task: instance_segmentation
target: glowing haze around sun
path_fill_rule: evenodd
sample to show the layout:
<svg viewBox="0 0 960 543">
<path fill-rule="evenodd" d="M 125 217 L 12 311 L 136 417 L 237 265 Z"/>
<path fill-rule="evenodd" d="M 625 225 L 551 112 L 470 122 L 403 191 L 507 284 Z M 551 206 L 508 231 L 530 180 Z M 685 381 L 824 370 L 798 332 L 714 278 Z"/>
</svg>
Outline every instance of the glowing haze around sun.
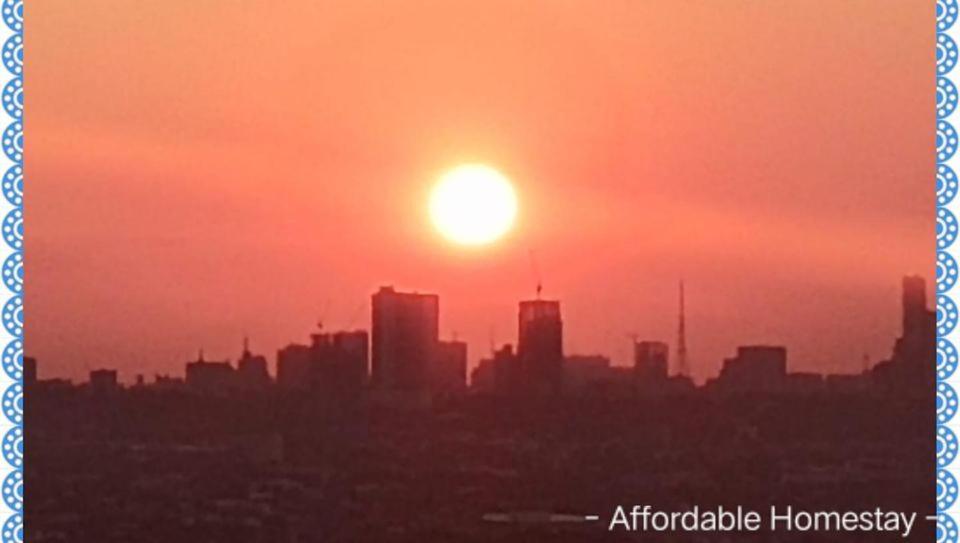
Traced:
<svg viewBox="0 0 960 543">
<path fill-rule="evenodd" d="M 518 207 L 517 198 L 513 187 L 508 178 L 493 168 L 482 164 L 465 164 L 456 167 L 443 174 L 432 190 L 429 203 L 430 218 L 437 229 L 445 238 L 460 245 L 477 246 L 489 244 L 503 237 L 514 225 Z"/>
</svg>

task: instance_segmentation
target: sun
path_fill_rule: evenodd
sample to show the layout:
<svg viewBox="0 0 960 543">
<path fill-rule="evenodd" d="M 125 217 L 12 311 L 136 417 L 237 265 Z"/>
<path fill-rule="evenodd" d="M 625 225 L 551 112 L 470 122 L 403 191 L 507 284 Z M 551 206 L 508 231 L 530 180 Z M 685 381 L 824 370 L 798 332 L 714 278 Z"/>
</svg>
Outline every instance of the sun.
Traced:
<svg viewBox="0 0 960 543">
<path fill-rule="evenodd" d="M 465 164 L 456 167 L 442 175 L 430 194 L 429 211 L 433 224 L 444 237 L 458 244 L 476 246 L 489 244 L 500 238 L 511 229 L 515 221 L 518 206 L 515 191 L 509 179 L 494 168 L 481 164 Z"/>
</svg>

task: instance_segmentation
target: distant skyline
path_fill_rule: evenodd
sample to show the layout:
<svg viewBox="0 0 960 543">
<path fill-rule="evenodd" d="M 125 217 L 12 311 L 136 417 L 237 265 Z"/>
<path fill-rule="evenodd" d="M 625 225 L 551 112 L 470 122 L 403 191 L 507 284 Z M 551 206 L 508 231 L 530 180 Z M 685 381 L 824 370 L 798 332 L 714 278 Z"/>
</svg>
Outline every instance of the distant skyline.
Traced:
<svg viewBox="0 0 960 543">
<path fill-rule="evenodd" d="M 333 2 L 137 4 L 52 0 L 31 6 L 25 29 L 26 146 L 25 270 L 26 353 L 40 360 L 41 375 L 84 379 L 89 368 L 116 367 L 128 382 L 136 372 L 177 374 L 202 346 L 208 359 L 237 358 L 243 336 L 272 362 L 278 347 L 305 340 L 321 319 L 327 329 L 369 328 L 369 297 L 381 284 L 440 295 L 441 337 L 467 340 L 471 367 L 496 343 L 516 343 L 516 302 L 535 297 L 534 250 L 546 297 L 561 300 L 567 353 L 604 353 L 621 365 L 630 362 L 630 335 L 676 344 L 678 279 L 686 281 L 688 361 L 697 378 L 712 375 L 739 344 L 785 344 L 792 371 L 857 372 L 866 353 L 876 362 L 888 355 L 900 326 L 900 277 L 922 274 L 932 306 L 934 258 L 934 6 L 888 0 L 771 2 L 661 2 L 596 4 L 557 2 Z M 500 241 L 482 248 L 454 247 L 432 229 L 426 208 L 430 188 L 442 172 L 465 161 L 491 164 L 513 180 L 520 205 L 515 227 Z"/>
</svg>

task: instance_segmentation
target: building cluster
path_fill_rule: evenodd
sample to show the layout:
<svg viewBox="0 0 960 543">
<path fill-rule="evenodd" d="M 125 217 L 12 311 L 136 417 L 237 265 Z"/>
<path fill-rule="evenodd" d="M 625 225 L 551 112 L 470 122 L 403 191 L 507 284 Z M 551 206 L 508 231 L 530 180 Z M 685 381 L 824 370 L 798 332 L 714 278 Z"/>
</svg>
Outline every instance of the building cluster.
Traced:
<svg viewBox="0 0 960 543">
<path fill-rule="evenodd" d="M 480 390 L 491 392 L 541 394 L 555 394 L 560 392 L 565 376 L 565 360 L 563 346 L 563 326 L 559 301 L 537 300 L 520 302 L 518 317 L 518 340 L 516 352 L 509 343 L 493 353 L 492 358 L 481 360 L 472 377 L 473 384 Z M 583 361 L 585 366 L 609 367 L 609 359 L 595 358 L 589 361 Z"/>
<path fill-rule="evenodd" d="M 368 389 L 385 397 L 420 398 L 427 399 L 462 393 L 466 391 L 467 345 L 460 341 L 442 341 L 439 336 L 439 297 L 435 295 L 399 292 L 390 287 L 383 287 L 372 296 L 372 333 L 362 330 L 325 332 L 321 330 L 311 335 L 309 344 L 293 343 L 282 348 L 277 352 L 276 387 L 286 392 L 315 392 L 330 395 L 354 395 Z M 266 387 L 271 383 L 265 359 L 260 356 L 252 356 L 246 348 L 235 369 L 229 362 L 194 361 L 187 363 L 185 385 L 189 389 L 206 392 L 248 390 Z"/>
<path fill-rule="evenodd" d="M 200 392 L 211 393 L 246 391 L 253 391 L 262 389 L 271 383 L 266 357 L 254 355 L 250 352 L 248 343 L 245 339 L 242 353 L 235 368 L 229 361 L 205 361 L 202 350 L 196 361 L 188 362 L 185 367 L 186 383 L 192 388 Z"/>
<path fill-rule="evenodd" d="M 311 335 L 310 345 L 292 344 L 280 349 L 277 355 L 277 385 L 287 390 L 304 390 L 327 389 L 332 391 L 341 390 L 358 389 L 364 386 L 367 378 L 368 354 L 368 335 L 366 331 L 346 331 L 333 333 L 316 333 Z"/>
<path fill-rule="evenodd" d="M 874 390 L 911 389 L 925 394 L 932 390 L 935 380 L 936 340 L 936 313 L 927 307 L 926 285 L 922 277 L 908 276 L 902 280 L 902 332 L 895 342 L 891 357 L 858 375 L 826 375 L 807 373 L 788 373 L 787 352 L 784 347 L 759 345 L 740 347 L 736 356 L 725 360 L 718 378 L 708 382 L 706 386 L 734 392 L 756 391 L 763 392 L 815 391 L 824 389 L 861 391 L 869 388 Z"/>
<path fill-rule="evenodd" d="M 439 336 L 439 299 L 438 295 L 402 292 L 384 286 L 372 296 L 371 333 L 364 330 L 326 332 L 321 330 L 311 335 L 309 344 L 291 344 L 277 351 L 276 379 L 271 379 L 266 358 L 251 353 L 246 340 L 236 366 L 228 361 L 205 361 L 202 350 L 197 360 L 186 363 L 185 380 L 159 376 L 153 386 L 160 388 L 182 388 L 206 394 L 224 394 L 262 390 L 272 386 L 285 391 L 319 392 L 328 395 L 355 395 L 365 390 L 381 398 L 426 400 L 459 395 L 468 391 L 466 342 L 443 340 Z M 620 390 L 654 396 L 689 391 L 695 387 L 686 372 L 686 360 L 678 361 L 672 371 L 667 342 L 635 339 L 632 366 L 615 366 L 603 355 L 569 355 L 564 352 L 560 301 L 538 299 L 519 302 L 517 345 L 505 344 L 480 361 L 471 374 L 470 389 L 480 393 L 535 397 L 574 392 Z M 787 351 L 783 346 L 755 345 L 739 347 L 735 356 L 724 360 L 719 376 L 706 382 L 706 388 L 734 392 L 772 392 L 815 389 L 830 385 L 861 387 L 871 384 L 933 383 L 934 375 L 936 316 L 927 306 L 924 280 L 918 276 L 903 278 L 903 310 L 902 333 L 895 343 L 891 358 L 861 375 L 837 376 L 788 372 Z M 102 394 L 119 388 L 117 370 L 100 369 L 90 372 L 89 389 Z M 24 358 L 24 381 L 29 387 L 37 382 L 36 359 Z M 683 347 L 683 309 L 681 300 L 680 343 Z M 54 379 L 49 386 L 63 384 Z"/>
</svg>

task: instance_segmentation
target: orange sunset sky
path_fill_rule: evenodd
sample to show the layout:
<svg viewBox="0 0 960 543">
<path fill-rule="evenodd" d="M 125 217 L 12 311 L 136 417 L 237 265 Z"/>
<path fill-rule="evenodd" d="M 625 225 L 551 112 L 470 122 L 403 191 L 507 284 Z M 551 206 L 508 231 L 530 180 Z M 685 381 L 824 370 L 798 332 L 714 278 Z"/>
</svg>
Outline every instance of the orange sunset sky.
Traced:
<svg viewBox="0 0 960 543">
<path fill-rule="evenodd" d="M 934 2 L 897 0 L 697 1 L 227 1 L 157 2 L 46 0 L 29 5 L 25 27 L 26 164 L 26 351 L 40 360 L 40 376 L 84 379 L 89 368 L 116 367 L 128 382 L 134 373 L 179 373 L 201 345 L 209 358 L 236 358 L 244 335 L 272 360 L 278 346 L 306 339 L 320 318 L 328 328 L 369 328 L 369 295 L 381 284 L 441 295 L 441 334 L 469 341 L 471 366 L 488 351 L 491 342 L 516 342 L 516 301 L 535 295 L 529 250 L 536 251 L 547 297 L 562 300 L 568 353 L 608 353 L 617 364 L 629 362 L 629 334 L 675 342 L 678 278 L 686 279 L 690 362 L 699 377 L 709 376 L 741 343 L 785 344 L 792 370 L 859 372 L 865 352 L 876 362 L 888 354 L 899 328 L 899 280 L 905 272 L 934 277 Z M 505 238 L 484 248 L 462 248 L 445 241 L 429 224 L 428 191 L 442 172 L 462 162 L 484 162 L 512 179 L 520 202 L 516 226 Z"/>
</svg>

